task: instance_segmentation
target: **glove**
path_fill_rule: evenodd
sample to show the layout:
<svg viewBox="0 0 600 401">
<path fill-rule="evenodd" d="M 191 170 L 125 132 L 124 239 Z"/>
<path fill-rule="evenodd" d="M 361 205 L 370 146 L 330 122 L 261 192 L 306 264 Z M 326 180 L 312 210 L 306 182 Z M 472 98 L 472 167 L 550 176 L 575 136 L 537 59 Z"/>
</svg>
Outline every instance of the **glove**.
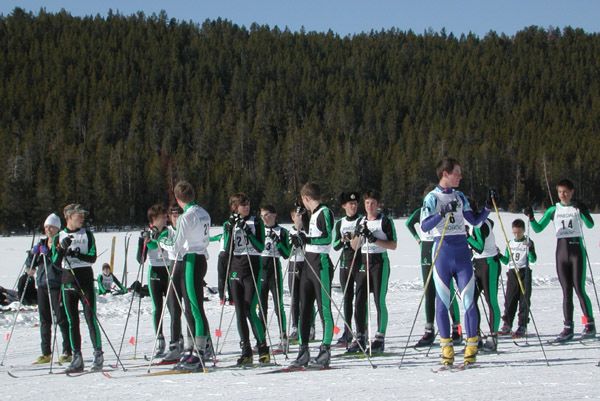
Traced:
<svg viewBox="0 0 600 401">
<path fill-rule="evenodd" d="M 297 201 L 295 203 L 296 213 L 301 215 L 306 213 L 306 208 Z"/>
<path fill-rule="evenodd" d="M 141 237 L 146 240 L 150 240 L 151 236 L 151 232 L 147 230 L 142 230 L 140 234 Z"/>
<path fill-rule="evenodd" d="M 342 241 L 344 249 L 350 249 L 351 247 L 352 233 L 350 232 L 345 232 L 342 237 Z"/>
<path fill-rule="evenodd" d="M 571 206 L 572 206 L 580 211 L 580 212 L 585 213 L 589 210 L 586 204 L 580 201 L 579 201 L 576 200 L 571 202 Z"/>
<path fill-rule="evenodd" d="M 533 210 L 531 206 L 528 206 L 523 209 L 523 214 L 524 214 L 528 217 L 530 221 L 533 221 L 534 219 L 534 214 Z"/>
<path fill-rule="evenodd" d="M 465 230 L 467 238 L 471 237 L 470 236 L 469 226 L 467 225 L 465 225 Z"/>
<path fill-rule="evenodd" d="M 72 243 L 72 241 L 73 237 L 69 235 L 61 240 L 60 242 L 60 246 L 63 250 L 67 250 L 70 246 Z"/>
<path fill-rule="evenodd" d="M 48 253 L 48 249 L 46 245 L 44 244 L 35 244 L 32 250 L 33 255 L 34 254 L 38 254 L 47 255 Z"/>
<path fill-rule="evenodd" d="M 67 249 L 66 254 L 66 256 L 79 259 L 81 255 L 79 247 L 75 249 Z"/>
<path fill-rule="evenodd" d="M 444 217 L 449 213 L 453 213 L 456 212 L 458 206 L 458 202 L 455 200 L 454 200 L 449 203 L 443 206 L 442 207 L 440 211 L 441 216 Z"/>
<path fill-rule="evenodd" d="M 272 241 L 276 243 L 280 242 L 280 238 L 274 230 L 269 230 L 268 236 Z"/>
<path fill-rule="evenodd" d="M 367 239 L 369 243 L 373 243 L 376 242 L 377 239 L 373 234 L 368 228 L 366 223 L 364 223 L 364 224 L 360 226 L 360 235 L 361 235 Z"/>
<path fill-rule="evenodd" d="M 494 203 L 497 205 L 499 201 L 499 197 L 498 193 L 495 189 L 491 188 L 490 188 L 488 192 L 488 197 L 486 200 L 486 204 L 485 206 L 489 209 L 493 209 L 494 207 Z"/>
<path fill-rule="evenodd" d="M 296 233 L 298 234 L 294 234 L 290 237 L 292 245 L 296 248 L 300 248 L 303 247 L 306 242 L 307 238 L 305 233 L 301 232 Z"/>
</svg>

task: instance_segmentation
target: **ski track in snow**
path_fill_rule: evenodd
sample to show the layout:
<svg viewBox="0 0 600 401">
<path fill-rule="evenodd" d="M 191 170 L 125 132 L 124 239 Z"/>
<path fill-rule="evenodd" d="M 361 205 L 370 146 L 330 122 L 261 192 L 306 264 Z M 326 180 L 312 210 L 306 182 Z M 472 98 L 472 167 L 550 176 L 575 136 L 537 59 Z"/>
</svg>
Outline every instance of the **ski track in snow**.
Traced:
<svg viewBox="0 0 600 401">
<path fill-rule="evenodd" d="M 532 346 L 518 347 L 509 339 L 500 339 L 498 354 L 479 354 L 477 368 L 461 372 L 432 373 L 430 369 L 439 365 L 439 348 L 434 346 L 429 354 L 408 347 L 402 369 L 397 369 L 422 292 L 418 246 L 405 228 L 403 218 L 395 221 L 399 249 L 389 253 L 392 267 L 388 297 L 389 322 L 385 350 L 394 356 L 372 358 L 378 369 L 372 369 L 366 359 L 332 358 L 332 370 L 259 375 L 273 368 L 238 370 L 221 369 L 207 374 L 149 377 L 138 377 L 146 368 L 132 368 L 127 372 L 113 371 L 114 381 L 97 374 L 74 378 L 58 375 L 13 379 L 6 374 L 6 370 L 33 369 L 31 363 L 39 354 L 39 319 L 36 311 L 20 312 L 4 364 L 0 369 L 2 400 L 80 400 L 129 399 L 178 400 L 217 398 L 228 400 L 300 399 L 315 400 L 385 400 L 389 399 L 442 400 L 465 398 L 479 400 L 600 399 L 600 389 L 596 384 L 600 369 L 596 365 L 600 357 L 600 341 L 583 344 L 574 342 L 561 346 L 544 345 L 551 366 L 547 367 L 535 335 L 528 339 Z M 543 341 L 553 338 L 562 328 L 562 297 L 554 265 L 555 241 L 551 226 L 542 234 L 532 234 L 538 254 L 538 262 L 534 267 L 532 310 Z M 137 360 L 132 360 L 135 348 L 128 341 L 134 335 L 137 315 L 137 297 L 134 301 L 122 353 L 125 365 L 142 365 L 144 354 L 151 354 L 154 339 L 151 326 L 152 313 L 150 300 L 147 296 L 141 302 Z M 98 297 L 98 316 L 114 346 L 118 350 L 131 298 L 127 295 Z M 31 237 L 0 238 L 0 285 L 12 288 L 31 242 Z M 112 236 L 117 236 L 117 252 L 115 258 L 115 273 L 120 280 L 122 274 L 125 232 L 96 233 L 98 252 L 109 249 Z M 239 351 L 237 330 L 234 323 L 228 333 L 218 365 L 225 366 L 233 364 Z M 585 231 L 588 249 L 596 278 L 600 270 L 600 233 L 595 229 Z M 214 337 L 221 309 L 216 295 L 205 293 L 211 300 L 204 304 Z M 13 324 L 14 313 L 0 312 L 0 351 L 4 353 L 6 338 Z M 216 264 L 219 244 L 212 243 L 210 247 L 209 271 L 205 281 L 216 287 Z M 129 285 L 135 280 L 138 267 L 135 257 L 136 232 L 128 256 Z M 89 368 L 92 354 L 88 332 L 82 319 L 81 327 L 84 359 Z M 421 308 L 410 342 L 415 343 L 423 332 L 424 313 Z M 116 363 L 115 357 L 103 335 L 106 365 Z M 222 325 L 224 336 L 234 308 L 226 305 Z M 503 250 L 506 243 L 497 223 L 494 229 L 498 246 Z M 579 302 L 574 298 L 576 331 L 581 330 Z M 587 290 L 597 314 L 597 305 L 589 273 Z M 99 273 L 101 264 L 111 258 L 107 250 L 94 265 L 95 273 Z M 276 343 L 277 319 L 270 320 L 270 334 Z M 517 215 L 502 213 L 506 229 Z M 341 289 L 333 290 L 334 301 L 341 307 Z M 18 372 L 23 376 L 45 372 L 39 370 Z M 277 363 L 288 364 L 283 355 L 276 355 Z M 168 340 L 169 315 L 165 319 L 165 334 Z M 288 313 L 289 299 L 286 281 L 285 304 Z M 298 346 L 292 346 L 289 358 L 294 358 Z M 318 343 L 311 343 L 311 352 L 316 355 Z M 500 290 L 499 302 L 502 310 L 504 300 Z M 333 356 L 343 352 L 339 349 L 332 349 Z M 337 253 L 331 253 L 333 262 L 337 262 Z M 462 347 L 456 347 L 458 362 Z M 534 333 L 533 324 L 529 324 L 530 335 Z M 487 332 L 487 322 L 482 322 L 482 328 Z M 214 228 L 210 234 L 218 233 L 221 228 Z M 170 367 L 152 367 L 153 371 Z M 269 316 L 274 309 L 270 301 Z M 372 320 L 376 319 L 372 303 Z M 339 282 L 337 272 L 333 284 Z M 55 365 L 55 373 L 63 368 Z M 321 329 L 317 323 L 317 338 Z M 593 217 L 599 223 L 600 216 Z"/>
</svg>

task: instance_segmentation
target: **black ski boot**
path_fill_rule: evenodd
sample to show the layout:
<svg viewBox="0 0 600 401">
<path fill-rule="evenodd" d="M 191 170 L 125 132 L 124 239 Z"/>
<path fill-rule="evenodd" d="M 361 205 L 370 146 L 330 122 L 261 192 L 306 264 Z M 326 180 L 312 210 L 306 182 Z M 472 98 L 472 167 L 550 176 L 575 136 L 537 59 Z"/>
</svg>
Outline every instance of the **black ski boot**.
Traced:
<svg viewBox="0 0 600 401">
<path fill-rule="evenodd" d="M 497 334 L 500 336 L 507 336 L 511 334 L 511 325 L 505 322 Z"/>
<path fill-rule="evenodd" d="M 169 350 L 166 354 L 163 359 L 164 362 L 173 362 L 178 361 L 181 357 L 182 349 L 178 341 L 176 342 L 172 342 L 169 346 Z"/>
<path fill-rule="evenodd" d="M 497 350 L 497 335 L 493 334 L 492 334 L 487 337 L 487 339 L 485 343 L 484 343 L 482 349 L 481 347 L 482 352 L 496 352 Z"/>
<path fill-rule="evenodd" d="M 339 337 L 337 341 L 336 346 L 340 348 L 345 347 L 346 349 L 352 340 L 352 336 L 350 332 L 346 329 L 343 334 Z"/>
<path fill-rule="evenodd" d="M 242 351 L 241 356 L 237 359 L 237 363 L 236 361 L 237 366 L 242 366 L 251 365 L 253 362 L 253 356 L 252 349 L 249 343 L 240 342 L 240 344 Z"/>
<path fill-rule="evenodd" d="M 330 363 L 331 355 L 330 345 L 321 345 L 319 353 L 316 358 L 311 359 L 310 361 L 310 365 L 313 366 L 324 368 L 328 368 Z"/>
<path fill-rule="evenodd" d="M 385 346 L 385 338 L 383 333 L 376 333 L 375 338 L 375 340 L 371 342 L 369 350 L 371 354 L 382 353 L 384 352 Z"/>
<path fill-rule="evenodd" d="M 259 355 L 258 360 L 260 364 L 266 364 L 270 363 L 270 357 L 269 346 L 265 344 L 267 343 L 263 343 L 258 346 L 258 353 Z"/>
<path fill-rule="evenodd" d="M 351 354 L 362 353 L 366 351 L 366 339 L 364 334 L 362 333 L 358 333 L 355 340 L 351 343 L 346 352 L 346 354 Z"/>
<path fill-rule="evenodd" d="M 519 325 L 517 329 L 513 334 L 512 337 L 515 339 L 522 338 L 526 336 L 527 330 L 527 326 L 525 325 Z"/>
<path fill-rule="evenodd" d="M 65 369 L 65 373 L 75 373 L 82 372 L 84 369 L 84 364 L 81 352 L 74 352 L 73 354 L 73 358 L 71 364 Z"/>
<path fill-rule="evenodd" d="M 564 328 L 562 332 L 558 335 L 554 341 L 554 342 L 558 343 L 562 343 L 567 342 L 573 339 L 574 335 L 574 325 L 573 321 L 569 322 L 565 321 L 564 324 Z"/>
<path fill-rule="evenodd" d="M 594 338 L 596 334 L 595 324 L 593 319 L 588 319 L 588 321 L 585 325 L 580 338 L 582 340 L 587 339 Z"/>
<path fill-rule="evenodd" d="M 433 344 L 433 343 L 435 339 L 435 334 L 433 330 L 433 328 L 426 328 L 424 333 L 420 340 L 413 346 L 416 348 L 423 347 L 427 347 Z"/>
<path fill-rule="evenodd" d="M 460 345 L 463 343 L 463 339 L 462 334 L 460 328 L 460 324 L 454 324 L 452 327 L 452 332 L 451 336 L 453 344 L 454 345 Z"/>
<path fill-rule="evenodd" d="M 291 331 L 289 337 L 289 342 L 292 344 L 294 344 L 298 342 L 298 329 L 296 326 L 292 326 Z"/>
<path fill-rule="evenodd" d="M 162 358 L 165 354 L 166 344 L 165 340 L 163 336 L 159 336 L 157 340 L 157 346 L 156 353 L 154 357 L 156 359 Z"/>
<path fill-rule="evenodd" d="M 297 358 L 290 365 L 290 367 L 295 367 L 297 368 L 302 367 L 306 367 L 308 364 L 310 360 L 310 354 L 309 349 L 307 344 L 305 345 L 300 345 L 299 350 L 299 352 Z"/>
</svg>

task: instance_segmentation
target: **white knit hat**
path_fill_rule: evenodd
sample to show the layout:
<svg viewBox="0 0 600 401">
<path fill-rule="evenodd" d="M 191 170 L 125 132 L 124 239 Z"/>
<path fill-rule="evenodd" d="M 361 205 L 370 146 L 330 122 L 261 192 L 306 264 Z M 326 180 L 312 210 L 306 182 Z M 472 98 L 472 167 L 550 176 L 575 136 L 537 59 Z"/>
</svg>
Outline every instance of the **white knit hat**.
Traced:
<svg viewBox="0 0 600 401">
<path fill-rule="evenodd" d="M 60 218 L 57 214 L 53 213 L 49 215 L 44 222 L 44 226 L 48 226 L 48 225 L 56 227 L 59 229 L 61 228 L 61 222 Z"/>
</svg>

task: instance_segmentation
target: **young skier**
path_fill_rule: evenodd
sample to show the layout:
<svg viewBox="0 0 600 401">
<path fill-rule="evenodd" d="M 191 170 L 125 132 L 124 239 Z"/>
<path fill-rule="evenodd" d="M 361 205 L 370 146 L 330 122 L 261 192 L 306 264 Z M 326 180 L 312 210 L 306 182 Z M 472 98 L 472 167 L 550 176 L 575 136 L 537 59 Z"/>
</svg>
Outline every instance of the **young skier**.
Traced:
<svg viewBox="0 0 600 401">
<path fill-rule="evenodd" d="M 477 311 L 479 324 L 477 329 L 480 336 L 480 347 L 482 351 L 489 352 L 497 351 L 497 334 L 500 323 L 500 309 L 498 303 L 498 288 L 501 269 L 499 262 L 498 252 L 493 231 L 494 224 L 492 220 L 488 218 L 479 226 L 473 227 L 473 235 L 467 235 L 467 240 L 473 251 L 473 261 L 475 277 L 475 296 L 474 301 Z M 481 344 L 481 333 L 480 329 L 481 321 L 481 315 L 478 304 L 478 300 L 483 292 L 489 311 L 490 334 L 484 344 Z"/>
<path fill-rule="evenodd" d="M 260 255 L 264 248 L 264 226 L 261 220 L 254 216 L 250 216 L 250 200 L 244 193 L 236 193 L 230 197 L 229 202 L 231 213 L 223 228 L 225 249 L 229 249 L 231 240 L 233 248 L 229 272 L 229 284 L 235 308 L 238 330 L 240 337 L 241 355 L 237 361 L 237 365 L 251 365 L 253 361 L 253 355 L 249 337 L 248 320 L 256 338 L 259 357 L 259 363 L 270 363 L 270 357 L 269 348 L 266 343 L 265 328 L 259 315 L 263 309 L 259 306 L 257 286 L 260 275 Z"/>
<path fill-rule="evenodd" d="M 40 239 L 39 243 L 34 246 L 30 254 L 34 259 L 32 264 L 37 267 L 36 283 L 38 288 L 37 295 L 38 310 L 40 321 L 41 349 L 43 354 L 33 363 L 38 364 L 50 363 L 52 355 L 52 330 L 53 322 L 61 330 L 63 340 L 62 345 L 63 353 L 58 357 L 59 364 L 71 362 L 72 352 L 69 337 L 69 328 L 61 300 L 60 289 L 62 277 L 62 270 L 52 263 L 50 251 L 53 239 L 58 233 L 61 227 L 61 222 L 59 216 L 53 213 L 47 217 L 44 223 L 45 236 Z M 32 261 L 28 261 L 29 266 Z"/>
<path fill-rule="evenodd" d="M 339 277 L 340 283 L 343 293 L 343 305 L 344 319 L 349 326 L 344 325 L 344 331 L 337 341 L 337 346 L 343 347 L 347 348 L 353 338 L 352 330 L 353 302 L 355 291 L 356 274 L 359 267 L 362 262 L 360 247 L 355 251 L 351 246 L 351 240 L 355 237 L 356 223 L 358 219 L 362 217 L 358 212 L 358 201 L 360 196 L 358 192 L 341 193 L 339 197 L 339 202 L 346 215 L 337 221 L 334 227 L 333 248 L 337 251 L 341 250 L 339 265 Z"/>
<path fill-rule="evenodd" d="M 186 351 L 175 369 L 195 371 L 204 368 L 204 359 L 208 345 L 209 331 L 208 322 L 204 309 L 203 284 L 207 269 L 206 250 L 209 244 L 210 215 L 195 202 L 196 195 L 193 187 L 188 181 L 179 181 L 174 188 L 174 194 L 177 204 L 185 211 L 178 218 L 174 237 L 170 239 L 168 235 L 159 236 L 158 240 L 148 242 L 147 246 L 150 250 L 155 249 L 157 244 L 163 249 L 183 256 L 183 262 L 185 266 L 185 283 L 182 296 L 184 301 L 186 317 L 190 332 L 187 337 Z"/>
<path fill-rule="evenodd" d="M 356 249 L 361 248 L 362 263 L 356 274 L 356 313 L 357 335 L 356 343 L 349 347 L 348 352 L 353 353 L 361 352 L 366 349 L 370 328 L 365 326 L 368 320 L 367 311 L 370 294 L 369 291 L 373 293 L 377 314 L 377 331 L 374 339 L 369 345 L 369 353 L 382 353 L 385 348 L 385 336 L 388 320 L 386 301 L 390 271 L 390 266 L 387 251 L 396 249 L 397 245 L 396 233 L 393 221 L 379 211 L 381 200 L 379 192 L 371 190 L 365 193 L 363 197 L 366 216 L 360 218 L 356 223 L 355 228 L 359 236 L 352 240 L 352 246 Z"/>
<path fill-rule="evenodd" d="M 554 222 L 557 241 L 556 254 L 556 265 L 558 278 L 563 292 L 563 303 L 564 329 L 554 341 L 559 342 L 565 342 L 571 340 L 574 335 L 573 308 L 573 289 L 579 300 L 583 315 L 584 328 L 580 338 L 590 338 L 595 337 L 596 331 L 591 302 L 585 290 L 586 274 L 586 264 L 587 252 L 584 246 L 582 221 L 588 229 L 594 227 L 594 222 L 587 206 L 580 202 L 573 200 L 575 189 L 574 185 L 569 179 L 562 179 L 556 186 L 559 198 L 559 202 L 547 209 L 542 218 L 539 222 L 535 220 L 532 207 L 528 207 L 524 212 L 529 219 L 534 232 L 539 233 L 549 225 L 550 221 Z"/>
<path fill-rule="evenodd" d="M 95 371 L 101 370 L 104 362 L 100 332 L 96 314 L 96 296 L 94 286 L 94 276 L 92 265 L 96 260 L 96 247 L 94 235 L 89 229 L 84 228 L 84 220 L 87 213 L 80 204 L 69 204 L 63 210 L 66 221 L 66 228 L 53 238 L 52 249 L 52 264 L 61 265 L 64 270 L 62 276 L 62 296 L 64 307 L 69 325 L 69 331 L 73 358 L 70 365 L 66 369 L 67 373 L 81 372 L 84 368 L 84 364 L 81 349 L 81 337 L 79 323 L 79 303 L 82 302 L 85 317 L 94 351 L 94 357 L 91 370 Z"/>
<path fill-rule="evenodd" d="M 457 283 L 465 311 L 464 323 L 467 334 L 467 341 L 464 353 L 464 364 L 475 363 L 478 346 L 477 328 L 478 324 L 477 311 L 474 302 L 475 282 L 471 260 L 471 253 L 467 244 L 465 229 L 465 220 L 473 225 L 477 225 L 484 221 L 491 211 L 486 207 L 478 216 L 473 212 L 464 194 L 456 189 L 459 185 L 462 178 L 461 166 L 457 160 L 450 158 L 444 158 L 437 164 L 436 171 L 439 181 L 439 185 L 425 197 L 421 214 L 422 227 L 424 231 L 432 231 L 434 238 L 434 255 L 440 250 L 433 271 L 433 275 L 436 291 L 436 320 L 441 338 L 440 343 L 442 350 L 442 363 L 448 365 L 454 364 L 454 350 L 451 337 L 448 310 L 450 306 L 450 281 L 454 278 Z M 495 192 L 490 190 L 490 197 L 498 198 Z"/>
<path fill-rule="evenodd" d="M 507 273 L 507 282 L 505 299 L 504 312 L 502 319 L 504 323 L 498 335 L 507 335 L 511 334 L 512 325 L 518 305 L 519 312 L 518 315 L 518 328 L 513 334 L 513 338 L 517 338 L 524 337 L 527 332 L 527 325 L 529 321 L 529 311 L 532 287 L 532 272 L 530 267 L 530 263 L 536 263 L 537 257 L 533 241 L 529 238 L 525 236 L 525 223 L 522 219 L 517 219 L 512 222 L 512 231 L 515 239 L 510 240 L 504 255 L 500 255 L 500 261 L 504 264 L 509 266 L 509 270 Z M 519 274 L 520 280 L 524 287 L 526 293 L 522 293 L 517 274 Z"/>
<path fill-rule="evenodd" d="M 163 307 L 166 302 L 171 318 L 171 333 L 169 351 L 178 346 L 181 335 L 181 309 L 174 293 L 172 288 L 169 292 L 169 254 L 160 248 L 148 249 L 147 245 L 149 241 L 158 239 L 160 235 L 167 236 L 169 232 L 167 226 L 168 215 L 163 205 L 155 204 L 148 209 L 147 216 L 149 224 L 148 228 L 142 231 L 138 240 L 137 262 L 141 265 L 147 260 L 149 261 L 148 272 L 148 287 L 152 305 L 154 330 L 155 334 L 160 326 L 157 339 L 156 357 L 164 357 L 166 344 L 160 319 L 163 314 Z M 168 292 L 169 298 L 165 299 Z M 169 360 L 173 361 L 175 356 Z"/>
<path fill-rule="evenodd" d="M 425 285 L 431 271 L 433 254 L 432 252 L 434 241 L 433 234 L 422 230 L 420 218 L 421 216 L 421 208 L 419 207 L 413 211 L 405 223 L 406 227 L 420 246 L 420 256 L 423 285 Z M 435 299 L 436 293 L 434 281 L 431 279 L 425 291 L 424 302 L 425 300 L 425 316 L 426 318 L 425 331 L 422 337 L 414 346 L 417 347 L 427 347 L 434 343 L 435 337 L 434 327 L 435 309 Z M 452 324 L 452 340 L 454 345 L 460 345 L 462 342 L 462 336 L 460 324 L 460 312 L 457 298 L 455 292 L 453 281 L 450 281 L 450 288 L 451 302 L 450 313 Z M 424 196 L 435 188 L 435 184 L 430 184 L 425 191 Z M 419 232 L 414 228 L 419 223 Z"/>
<path fill-rule="evenodd" d="M 333 333 L 333 319 L 331 309 L 331 285 L 332 265 L 328 255 L 331 247 L 334 221 L 332 212 L 321 201 L 321 191 L 318 185 L 313 183 L 306 183 L 301 190 L 302 205 L 311 213 L 308 232 L 300 231 L 291 238 L 293 246 L 297 248 L 305 247 L 305 263 L 304 270 L 301 275 L 300 294 L 300 323 L 301 327 L 299 352 L 296 360 L 291 363 L 292 368 L 306 366 L 310 363 L 318 366 L 325 367 L 329 366 L 331 355 L 330 347 Z M 319 353 L 316 358 L 311 360 L 308 346 L 312 319 L 312 310 L 315 299 L 323 325 L 323 338 Z"/>
<path fill-rule="evenodd" d="M 123 286 L 117 278 L 111 271 L 110 266 L 107 262 L 102 265 L 102 272 L 98 275 L 97 279 L 98 293 L 100 295 L 110 294 L 117 295 L 122 295 L 127 293 L 127 289 Z"/>
<path fill-rule="evenodd" d="M 263 251 L 260 258 L 261 266 L 261 274 L 259 278 L 259 298 L 265 318 L 268 318 L 268 295 L 270 291 L 274 301 L 275 312 L 279 321 L 281 347 L 284 352 L 287 352 L 288 342 L 286 333 L 287 325 L 285 312 L 283 304 L 283 278 L 280 257 L 288 259 L 290 255 L 289 238 L 289 234 L 286 229 L 277 224 L 277 214 L 275 208 L 271 205 L 265 205 L 260 208 L 261 217 L 263 221 L 265 229 L 265 242 Z M 268 324 L 261 313 L 260 317 L 265 328 Z"/>
</svg>

